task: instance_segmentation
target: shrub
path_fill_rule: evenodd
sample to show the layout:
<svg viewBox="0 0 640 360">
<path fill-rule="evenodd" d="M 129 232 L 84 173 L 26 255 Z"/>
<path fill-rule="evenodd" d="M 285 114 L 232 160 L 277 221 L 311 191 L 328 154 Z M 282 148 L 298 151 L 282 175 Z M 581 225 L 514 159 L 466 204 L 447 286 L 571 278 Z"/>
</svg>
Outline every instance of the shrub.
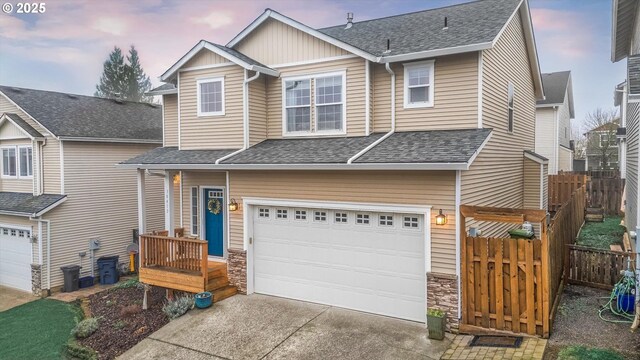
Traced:
<svg viewBox="0 0 640 360">
<path fill-rule="evenodd" d="M 138 278 L 136 277 L 114 285 L 113 289 L 123 289 L 135 287 L 142 286 L 139 282 Z"/>
<path fill-rule="evenodd" d="M 121 308 L 120 313 L 120 317 L 124 317 L 132 315 L 134 315 L 141 312 L 142 311 L 141 306 L 134 304 L 127 306 Z"/>
<path fill-rule="evenodd" d="M 165 314 L 172 320 L 177 318 L 181 316 L 194 307 L 195 301 L 193 297 L 189 295 L 177 297 L 172 301 L 170 301 L 165 304 L 162 309 Z"/>
<path fill-rule="evenodd" d="M 437 317 L 444 317 L 445 315 L 444 311 L 436 308 L 428 308 L 427 311 L 427 315 Z"/>
<path fill-rule="evenodd" d="M 119 320 L 112 326 L 117 329 L 121 329 L 127 326 L 127 324 L 126 322 L 122 320 Z"/>
<path fill-rule="evenodd" d="M 64 347 L 64 351 L 66 358 L 70 359 L 89 360 L 97 360 L 98 358 L 97 353 L 93 349 L 81 345 L 75 341 L 71 339 Z"/>
<path fill-rule="evenodd" d="M 76 324 L 75 328 L 72 330 L 71 334 L 77 338 L 85 338 L 89 336 L 95 332 L 98 328 L 98 318 L 86 318 Z"/>
</svg>

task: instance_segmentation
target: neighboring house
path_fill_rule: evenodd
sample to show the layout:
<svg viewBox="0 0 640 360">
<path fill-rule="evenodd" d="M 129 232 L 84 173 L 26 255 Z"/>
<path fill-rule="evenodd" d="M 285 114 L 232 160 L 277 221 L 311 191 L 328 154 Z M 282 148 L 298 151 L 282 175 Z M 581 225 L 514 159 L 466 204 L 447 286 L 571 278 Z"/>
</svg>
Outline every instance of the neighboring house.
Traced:
<svg viewBox="0 0 640 360">
<path fill-rule="evenodd" d="M 451 314 L 449 323 L 456 327 L 459 311 L 461 230 L 458 224 L 460 204 L 546 209 L 547 160 L 534 152 L 535 101 L 544 98 L 528 3 L 514 0 L 488 0 L 314 30 L 269 8 L 225 46 L 201 41 L 160 77 L 166 84 L 152 92 L 164 98 L 164 146 L 124 162 L 121 166 L 138 170 L 139 181 L 145 180 L 145 169 L 165 171 L 165 229 L 183 226 L 189 235 L 208 241 L 210 257 L 227 263 L 230 281 L 242 292 L 268 294 L 328 304 L 424 322 L 426 305 L 444 308 Z M 477 223 L 484 235 L 506 235 L 507 228 Z M 141 230 L 156 230 L 141 218 Z M 440 213 L 447 217 L 445 225 L 436 223 Z M 140 213 L 150 206 L 141 204 Z"/>
<path fill-rule="evenodd" d="M 611 61 L 616 62 L 627 59 L 627 77 L 623 83 L 616 87 L 616 105 L 620 105 L 620 123 L 623 130 L 619 136 L 624 139 L 626 149 L 625 166 L 626 183 L 625 181 L 625 224 L 632 238 L 640 231 L 639 193 L 639 182 L 638 171 L 640 158 L 638 151 L 640 132 L 640 3 L 636 0 L 613 0 L 613 7 Z M 636 237 L 636 250 L 639 245 Z"/>
<path fill-rule="evenodd" d="M 150 150 L 161 144 L 162 130 L 161 106 L 53 92 L 4 86 L 0 86 L 0 285 L 31 291 L 37 295 L 46 294 L 48 290 L 59 288 L 63 283 L 62 265 L 83 265 L 83 274 L 92 274 L 91 263 L 96 257 L 119 254 L 121 263 L 128 263 L 127 247 L 132 241 L 132 230 L 137 228 L 136 177 L 131 172 L 116 168 L 116 164 L 126 159 Z M 162 211 L 150 206 L 147 221 L 162 225 Z M 149 194 L 162 192 L 162 182 L 160 178 L 149 179 Z M 150 196 L 148 201 L 162 207 L 162 195 Z M 99 240 L 98 251 L 90 252 L 90 242 L 93 238 Z"/>
<path fill-rule="evenodd" d="M 549 158 L 549 174 L 556 174 L 560 171 L 572 171 L 574 154 L 571 144 L 571 119 L 575 118 L 571 73 L 570 71 L 541 74 L 544 88 L 545 100 L 537 100 L 536 114 L 535 152 Z"/>
<path fill-rule="evenodd" d="M 619 127 L 619 120 L 614 120 L 616 121 L 603 124 L 590 130 L 584 134 L 586 141 L 586 170 L 590 171 L 609 170 L 619 170 L 619 149 L 617 136 Z"/>
</svg>

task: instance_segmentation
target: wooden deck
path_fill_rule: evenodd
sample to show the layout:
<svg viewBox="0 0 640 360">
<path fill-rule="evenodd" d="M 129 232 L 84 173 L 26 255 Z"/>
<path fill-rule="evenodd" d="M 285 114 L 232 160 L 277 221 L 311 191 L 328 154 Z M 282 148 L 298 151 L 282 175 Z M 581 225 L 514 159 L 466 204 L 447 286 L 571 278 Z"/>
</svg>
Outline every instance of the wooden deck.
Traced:
<svg viewBox="0 0 640 360">
<path fill-rule="evenodd" d="M 207 241 L 152 235 L 141 235 L 139 279 L 142 283 L 177 290 L 194 293 L 208 291 L 213 292 L 214 302 L 219 301 L 237 293 L 237 288 L 229 283 L 226 263 L 222 262 L 208 261 L 207 256 Z"/>
</svg>

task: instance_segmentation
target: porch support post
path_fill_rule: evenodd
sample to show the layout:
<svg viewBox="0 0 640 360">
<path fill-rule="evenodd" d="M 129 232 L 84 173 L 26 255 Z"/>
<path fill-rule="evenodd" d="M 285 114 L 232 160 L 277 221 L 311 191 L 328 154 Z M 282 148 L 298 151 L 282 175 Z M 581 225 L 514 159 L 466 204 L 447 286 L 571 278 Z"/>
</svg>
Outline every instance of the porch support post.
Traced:
<svg viewBox="0 0 640 360">
<path fill-rule="evenodd" d="M 169 171 L 165 171 L 164 184 L 164 189 L 165 229 L 169 232 L 169 236 L 174 236 L 175 222 L 174 215 L 174 194 L 173 177 L 174 173 Z"/>
<path fill-rule="evenodd" d="M 146 214 L 145 177 L 145 169 L 137 169 L 137 193 L 138 197 L 137 201 L 138 207 L 138 227 L 140 235 L 145 234 L 146 232 Z"/>
</svg>

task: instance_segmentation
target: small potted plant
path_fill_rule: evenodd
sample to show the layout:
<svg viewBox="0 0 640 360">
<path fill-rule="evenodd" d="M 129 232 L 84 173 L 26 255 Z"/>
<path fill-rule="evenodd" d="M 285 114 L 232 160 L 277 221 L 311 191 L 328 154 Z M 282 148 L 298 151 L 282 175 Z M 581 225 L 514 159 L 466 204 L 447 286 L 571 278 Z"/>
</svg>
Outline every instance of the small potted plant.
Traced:
<svg viewBox="0 0 640 360">
<path fill-rule="evenodd" d="M 445 336 L 446 320 L 446 315 L 444 311 L 439 309 L 433 308 L 429 308 L 427 311 L 427 316 L 428 338 L 438 340 L 443 340 Z"/>
</svg>

